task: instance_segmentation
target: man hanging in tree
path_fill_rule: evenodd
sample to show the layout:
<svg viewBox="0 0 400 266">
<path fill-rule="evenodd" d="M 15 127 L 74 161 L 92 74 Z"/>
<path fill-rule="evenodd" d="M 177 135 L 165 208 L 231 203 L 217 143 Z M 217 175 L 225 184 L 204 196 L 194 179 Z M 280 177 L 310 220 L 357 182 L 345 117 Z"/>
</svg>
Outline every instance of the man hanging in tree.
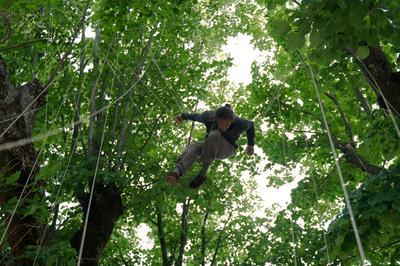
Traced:
<svg viewBox="0 0 400 266">
<path fill-rule="evenodd" d="M 196 160 L 200 160 L 202 164 L 202 168 L 196 177 L 188 184 L 192 188 L 198 188 L 206 179 L 206 173 L 210 165 L 214 160 L 218 159 L 222 160 L 232 156 L 237 148 L 236 141 L 243 132 L 246 131 L 247 137 L 247 145 L 246 152 L 251 156 L 254 152 L 254 139 L 255 135 L 253 122 L 239 117 L 235 116 L 230 104 L 227 104 L 214 111 L 206 111 L 200 114 L 196 113 L 191 114 L 187 113 L 183 113 L 177 116 L 175 120 L 176 124 L 180 124 L 184 120 L 190 120 L 203 123 L 206 127 L 206 136 L 204 140 L 192 143 L 188 145 L 177 161 L 175 169 L 166 177 L 166 181 L 172 185 L 177 185 L 181 176 L 183 176 L 192 166 Z"/>
</svg>

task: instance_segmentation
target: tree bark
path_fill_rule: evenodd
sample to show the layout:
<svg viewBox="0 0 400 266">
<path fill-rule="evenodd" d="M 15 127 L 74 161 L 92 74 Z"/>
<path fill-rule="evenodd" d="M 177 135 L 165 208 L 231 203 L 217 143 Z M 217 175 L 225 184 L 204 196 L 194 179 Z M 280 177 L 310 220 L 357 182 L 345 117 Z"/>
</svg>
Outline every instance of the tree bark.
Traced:
<svg viewBox="0 0 400 266">
<path fill-rule="evenodd" d="M 94 189 L 92 203 L 85 237 L 88 241 L 84 245 L 81 265 L 98 265 L 102 252 L 110 237 L 115 224 L 119 217 L 122 215 L 124 208 L 122 203 L 121 192 L 116 186 L 111 184 L 105 185 L 100 182 L 96 182 Z M 143 49 L 141 54 L 135 67 L 130 86 L 130 91 L 127 96 L 129 100 L 134 86 L 141 72 L 150 49 L 152 36 Z M 116 163 L 111 171 L 116 172 L 120 170 L 122 153 L 125 147 L 128 125 L 127 120 L 121 127 Z M 96 128 L 94 119 L 91 123 L 93 129 L 89 133 L 89 148 L 88 156 L 93 156 L 98 153 L 99 148 L 97 144 L 96 135 L 95 129 L 99 128 L 98 123 Z M 83 230 L 83 223 L 80 229 L 73 237 L 70 242 L 73 248 L 79 251 Z M 96 111 L 95 103 L 96 103 L 97 79 L 92 87 L 91 100 L 93 105 L 91 108 L 91 114 Z M 78 198 L 85 217 L 87 212 L 86 208 L 88 204 L 89 194 L 86 194 Z"/>
<path fill-rule="evenodd" d="M 93 68 L 94 78 L 91 91 L 90 102 L 90 121 L 89 125 L 88 148 L 88 156 L 91 157 L 97 155 L 97 144 L 95 140 L 95 128 L 96 116 L 94 115 L 96 111 L 96 105 L 97 87 L 100 76 L 99 65 L 99 59 L 98 54 L 100 38 L 100 31 L 97 27 L 95 37 L 93 55 Z"/>
<path fill-rule="evenodd" d="M 219 234 L 218 237 L 215 250 L 214 251 L 211 263 L 210 265 L 212 266 L 216 264 L 216 260 L 219 250 L 221 247 L 222 243 L 224 239 L 222 238 L 228 224 L 232 216 L 232 213 L 230 213 L 230 214 Z"/>
<path fill-rule="evenodd" d="M 162 214 L 159 208 L 157 207 L 156 213 L 157 217 L 157 221 L 156 223 L 158 234 L 159 239 L 162 253 L 162 256 L 163 266 L 169 266 L 170 264 L 165 238 L 164 229 L 163 227 Z"/>
<path fill-rule="evenodd" d="M 181 224 L 180 243 L 179 254 L 177 259 L 175 263 L 175 266 L 181 266 L 183 262 L 184 253 L 187 240 L 188 223 L 188 219 L 189 209 L 190 200 L 191 199 L 187 198 L 184 203 L 181 218 Z"/>
<path fill-rule="evenodd" d="M 360 67 L 365 76 L 377 95 L 379 100 L 381 96 L 378 90 L 380 90 L 383 95 L 389 103 L 390 107 L 398 117 L 400 114 L 400 72 L 393 72 L 389 61 L 384 53 L 380 47 L 369 47 L 370 51 L 369 56 L 361 62 L 363 62 Z"/>
<path fill-rule="evenodd" d="M 326 95 L 333 101 L 337 108 L 339 112 L 340 116 L 345 128 L 347 134 L 350 142 L 352 146 L 355 146 L 354 137 L 354 135 L 352 131 L 352 128 L 340 104 L 337 99 L 335 94 L 331 93 L 325 92 L 325 96 Z"/>
<path fill-rule="evenodd" d="M 121 166 L 121 159 L 122 153 L 125 147 L 127 133 L 127 129 L 129 125 L 128 119 L 129 109 L 133 106 L 128 101 L 126 104 L 124 113 L 125 115 L 121 124 L 120 134 L 117 145 L 117 151 L 114 168 L 115 171 L 118 171 Z M 151 47 L 154 33 L 152 32 L 149 39 L 146 44 L 143 48 L 141 54 L 138 59 L 129 85 L 129 91 L 127 96 L 130 101 L 132 99 L 133 89 L 136 85 L 139 75 L 142 71 L 144 66 L 145 60 L 146 60 Z"/>
<path fill-rule="evenodd" d="M 334 136 L 333 135 L 333 139 L 335 147 L 340 150 L 343 154 L 346 161 L 355 166 L 361 170 L 369 174 L 373 175 L 377 175 L 381 173 L 381 172 L 386 170 L 383 168 L 373 165 L 368 162 L 362 157 L 358 155 L 354 147 L 350 144 L 345 144 L 341 142 Z"/>
<path fill-rule="evenodd" d="M 121 197 L 121 191 L 113 185 L 104 185 L 97 182 L 95 185 L 92 203 L 86 233 L 86 241 L 83 249 L 81 265 L 98 265 L 99 260 L 104 249 L 110 237 L 117 219 L 122 215 L 124 209 Z M 79 251 L 83 230 L 83 224 L 81 228 L 70 241 L 71 245 L 75 250 Z M 87 193 L 82 201 L 83 214 L 85 218 L 87 212 L 87 208 L 89 199 L 89 195 Z"/>
<path fill-rule="evenodd" d="M 37 112 L 45 103 L 46 92 L 41 84 L 36 80 L 26 84 L 16 90 L 11 83 L 4 62 L 0 56 L 0 116 L 3 117 L 13 118 L 0 125 L 0 144 L 16 141 L 22 139 L 31 138 Z M 28 144 L 0 151 L 0 173 L 5 178 L 20 171 L 18 183 L 13 186 L 6 187 L 0 190 L 0 206 L 12 198 L 20 196 L 25 186 L 31 186 L 33 180 L 39 170 L 38 155 L 34 148 L 33 142 Z M 7 233 L 7 239 L 14 257 L 23 255 L 27 246 L 36 244 L 41 232 L 41 225 L 33 216 L 21 217 L 17 214 L 13 216 L 8 215 L 5 222 L 10 223 Z M 19 265 L 30 265 L 33 263 L 28 259 L 18 259 L 16 263 Z M 24 196 L 25 200 L 33 197 L 35 193 L 24 192 Z M 18 119 L 16 118 L 26 109 L 26 112 Z"/>
<path fill-rule="evenodd" d="M 201 265 L 204 266 L 205 266 L 206 248 L 207 242 L 205 232 L 206 225 L 210 209 L 208 207 L 204 216 L 203 222 L 201 230 Z"/>
<path fill-rule="evenodd" d="M 368 101 L 365 97 L 362 92 L 359 88 L 353 88 L 354 91 L 357 97 L 364 112 L 366 112 L 370 117 L 372 114 L 371 107 Z"/>
</svg>

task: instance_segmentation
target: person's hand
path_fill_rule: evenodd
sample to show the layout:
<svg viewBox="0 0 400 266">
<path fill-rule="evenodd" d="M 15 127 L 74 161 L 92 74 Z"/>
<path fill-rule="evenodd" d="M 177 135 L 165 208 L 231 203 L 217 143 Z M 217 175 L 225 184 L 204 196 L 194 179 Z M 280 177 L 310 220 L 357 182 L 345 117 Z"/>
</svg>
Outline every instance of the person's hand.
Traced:
<svg viewBox="0 0 400 266">
<path fill-rule="evenodd" d="M 254 153 L 254 146 L 247 145 L 249 146 L 246 147 L 246 151 L 248 155 L 253 155 Z"/>
<path fill-rule="evenodd" d="M 183 119 L 181 115 L 179 115 L 175 117 L 175 125 L 178 125 L 182 123 L 183 121 Z"/>
</svg>

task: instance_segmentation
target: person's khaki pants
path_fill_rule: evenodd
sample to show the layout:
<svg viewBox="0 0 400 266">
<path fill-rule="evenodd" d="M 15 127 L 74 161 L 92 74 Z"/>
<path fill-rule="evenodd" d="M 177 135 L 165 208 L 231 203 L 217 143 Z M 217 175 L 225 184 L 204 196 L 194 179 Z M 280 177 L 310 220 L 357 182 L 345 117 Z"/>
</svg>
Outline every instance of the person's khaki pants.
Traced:
<svg viewBox="0 0 400 266">
<path fill-rule="evenodd" d="M 196 160 L 200 160 L 204 164 L 211 164 L 211 162 L 217 159 L 225 159 L 233 155 L 235 151 L 234 147 L 222 136 L 220 130 L 211 130 L 208 136 L 205 140 L 192 143 L 188 145 L 182 154 L 177 161 L 177 165 L 180 169 L 182 175 L 184 175 L 192 166 Z"/>
</svg>

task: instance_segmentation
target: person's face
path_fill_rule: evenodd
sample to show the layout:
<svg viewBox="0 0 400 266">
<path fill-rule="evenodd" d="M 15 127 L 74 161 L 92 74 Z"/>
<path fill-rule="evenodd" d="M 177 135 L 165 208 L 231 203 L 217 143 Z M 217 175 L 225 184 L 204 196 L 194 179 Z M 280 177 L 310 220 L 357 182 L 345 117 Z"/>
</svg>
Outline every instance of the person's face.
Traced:
<svg viewBox="0 0 400 266">
<path fill-rule="evenodd" d="M 223 132 L 225 132 L 230 126 L 232 122 L 232 120 L 228 118 L 229 119 L 218 119 L 218 129 Z"/>
</svg>

